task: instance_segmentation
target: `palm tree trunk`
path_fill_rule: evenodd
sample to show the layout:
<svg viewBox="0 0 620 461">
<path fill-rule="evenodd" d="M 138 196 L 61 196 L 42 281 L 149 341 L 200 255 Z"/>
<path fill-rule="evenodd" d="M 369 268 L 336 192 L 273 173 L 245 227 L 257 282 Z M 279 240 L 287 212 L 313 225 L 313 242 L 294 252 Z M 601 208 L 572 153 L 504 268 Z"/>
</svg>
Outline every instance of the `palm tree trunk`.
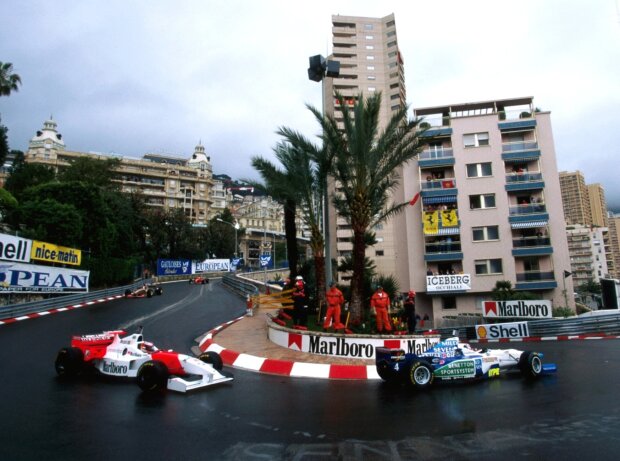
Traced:
<svg viewBox="0 0 620 461">
<path fill-rule="evenodd" d="M 298 254 L 296 224 L 295 220 L 296 216 L 296 204 L 295 200 L 287 199 L 284 204 L 284 219 L 285 233 L 287 245 L 287 257 L 289 265 L 290 275 L 290 279 L 294 280 L 298 273 L 299 253 Z"/>
<path fill-rule="evenodd" d="M 352 322 L 357 323 L 363 321 L 364 295 L 364 271 L 365 245 L 364 232 L 355 231 L 354 228 L 352 257 L 353 269 L 353 275 L 351 281 L 351 292 L 350 309 Z"/>
</svg>

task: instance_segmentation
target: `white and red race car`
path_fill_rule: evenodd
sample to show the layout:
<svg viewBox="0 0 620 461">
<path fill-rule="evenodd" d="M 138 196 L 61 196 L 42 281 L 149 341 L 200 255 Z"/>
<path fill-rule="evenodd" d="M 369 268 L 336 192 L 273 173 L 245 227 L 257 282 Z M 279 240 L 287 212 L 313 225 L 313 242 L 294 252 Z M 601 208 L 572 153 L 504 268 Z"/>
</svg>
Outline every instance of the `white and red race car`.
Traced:
<svg viewBox="0 0 620 461">
<path fill-rule="evenodd" d="M 94 369 L 105 375 L 128 378 L 136 378 L 139 386 L 143 391 L 154 391 L 167 388 L 174 391 L 185 392 L 233 380 L 232 376 L 223 374 L 221 357 L 217 353 L 211 352 L 204 353 L 198 358 L 178 353 L 171 350 L 161 351 L 151 343 L 144 341 L 141 329 L 138 333 L 129 335 L 123 330 L 108 331 L 98 334 L 72 336 L 71 347 L 60 349 L 55 362 L 55 368 L 60 377 L 74 377 L 89 369 Z"/>
</svg>

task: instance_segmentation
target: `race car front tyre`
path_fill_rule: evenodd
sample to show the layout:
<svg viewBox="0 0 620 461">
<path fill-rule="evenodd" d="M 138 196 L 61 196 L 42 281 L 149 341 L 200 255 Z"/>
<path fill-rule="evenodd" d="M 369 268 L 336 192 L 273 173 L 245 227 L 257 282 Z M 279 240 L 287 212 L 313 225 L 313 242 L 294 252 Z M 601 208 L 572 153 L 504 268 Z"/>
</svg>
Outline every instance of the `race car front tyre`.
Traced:
<svg viewBox="0 0 620 461">
<path fill-rule="evenodd" d="M 142 364 L 138 371 L 137 380 L 138 385 L 143 391 L 150 392 L 167 388 L 167 381 L 169 373 L 165 364 L 159 361 L 152 360 Z"/>
<path fill-rule="evenodd" d="M 220 355 L 217 353 L 212 351 L 208 351 L 201 354 L 198 358 L 203 362 L 209 364 L 217 371 L 221 371 L 223 367 L 223 362 Z"/>
<path fill-rule="evenodd" d="M 62 377 L 73 377 L 77 375 L 82 371 L 84 363 L 83 358 L 83 353 L 81 349 L 73 347 L 64 348 L 59 351 L 55 362 L 55 368 L 58 375 Z"/>
<path fill-rule="evenodd" d="M 420 390 L 429 388 L 433 384 L 434 378 L 433 371 L 431 365 L 425 362 L 421 361 L 415 361 L 410 367 L 407 374 L 407 380 L 408 384 Z"/>
<path fill-rule="evenodd" d="M 155 294 L 159 296 L 163 294 L 163 289 L 161 287 L 157 287 L 156 289 L 155 287 Z"/>
<path fill-rule="evenodd" d="M 538 378 L 542 374 L 543 368 L 541 356 L 536 352 L 524 351 L 521 355 L 519 359 L 518 366 L 521 372 L 525 377 L 530 378 Z"/>
<path fill-rule="evenodd" d="M 146 294 L 147 297 L 150 298 L 152 297 L 154 293 L 153 289 L 149 289 L 151 288 L 147 289 Z"/>
</svg>

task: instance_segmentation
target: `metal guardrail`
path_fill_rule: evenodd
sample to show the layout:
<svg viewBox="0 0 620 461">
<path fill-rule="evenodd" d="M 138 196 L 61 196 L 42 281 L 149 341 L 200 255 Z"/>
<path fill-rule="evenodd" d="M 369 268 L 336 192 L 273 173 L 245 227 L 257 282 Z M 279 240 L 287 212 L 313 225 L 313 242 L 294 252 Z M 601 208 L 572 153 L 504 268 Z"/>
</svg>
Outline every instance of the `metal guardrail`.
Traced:
<svg viewBox="0 0 620 461">
<path fill-rule="evenodd" d="M 143 285 L 145 281 L 141 280 L 128 285 L 84 293 L 57 296 L 43 300 L 12 304 L 5 305 L 0 307 L 0 319 L 11 318 L 15 318 L 26 315 L 46 311 L 55 308 L 66 307 L 108 297 L 120 295 L 124 295 L 125 291 L 128 289 L 133 291 Z"/>
<path fill-rule="evenodd" d="M 611 335 L 620 335 L 620 311 L 614 310 L 612 311 L 596 311 L 592 314 L 588 314 L 574 317 L 545 319 L 527 321 L 530 336 L 535 337 L 558 336 L 571 336 L 603 333 Z M 485 324 L 489 323 L 479 316 L 469 316 L 455 319 L 451 322 L 454 326 L 446 326 L 436 329 L 442 337 L 452 336 L 455 331 L 460 338 L 471 340 L 476 339 L 475 324 Z M 509 318 L 504 320 L 511 321 Z"/>
<path fill-rule="evenodd" d="M 243 297 L 252 296 L 257 296 L 259 293 L 259 289 L 257 285 L 248 281 L 243 280 L 232 274 L 228 274 L 223 276 L 222 280 L 225 287 L 233 291 Z M 258 284 L 263 285 L 263 282 L 254 282 Z"/>
</svg>

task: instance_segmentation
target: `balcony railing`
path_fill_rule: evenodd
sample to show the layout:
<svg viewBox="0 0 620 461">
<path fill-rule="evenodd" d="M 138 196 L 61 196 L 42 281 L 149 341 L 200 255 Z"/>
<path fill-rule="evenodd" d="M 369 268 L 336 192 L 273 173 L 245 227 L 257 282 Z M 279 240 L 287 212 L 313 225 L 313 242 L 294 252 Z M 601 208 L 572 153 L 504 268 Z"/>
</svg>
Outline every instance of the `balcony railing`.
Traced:
<svg viewBox="0 0 620 461">
<path fill-rule="evenodd" d="M 429 243 L 425 245 L 425 253 L 428 254 L 446 253 L 455 252 L 461 252 L 461 242 L 454 242 L 442 241 L 444 242 Z"/>
<path fill-rule="evenodd" d="M 554 271 L 526 271 L 516 274 L 517 282 L 530 282 L 547 281 L 551 281 L 555 280 Z"/>
<path fill-rule="evenodd" d="M 419 154 L 418 159 L 421 160 L 427 160 L 445 158 L 453 158 L 453 148 L 445 148 L 443 149 L 429 149 L 425 150 Z"/>
<path fill-rule="evenodd" d="M 535 204 L 525 204 L 513 206 L 509 206 L 509 214 L 512 216 L 524 215 L 542 213 L 546 213 L 546 205 L 543 203 L 537 203 Z"/>
<path fill-rule="evenodd" d="M 452 189 L 456 188 L 456 182 L 454 178 L 445 178 L 443 179 L 427 180 L 422 182 L 421 186 L 422 190 L 427 190 L 448 189 Z"/>
<path fill-rule="evenodd" d="M 531 182 L 542 181 L 542 173 L 538 172 L 530 173 L 520 173 L 514 172 L 516 173 L 511 173 L 506 175 L 506 182 L 509 183 Z"/>
<path fill-rule="evenodd" d="M 533 150 L 538 149 L 538 143 L 535 141 L 526 141 L 522 142 L 518 142 L 502 143 L 502 153 L 529 150 Z"/>
<path fill-rule="evenodd" d="M 543 246 L 550 246 L 550 237 L 538 237 L 534 236 L 532 237 L 526 237 L 515 239 L 513 239 L 513 248 L 527 248 Z"/>
</svg>

